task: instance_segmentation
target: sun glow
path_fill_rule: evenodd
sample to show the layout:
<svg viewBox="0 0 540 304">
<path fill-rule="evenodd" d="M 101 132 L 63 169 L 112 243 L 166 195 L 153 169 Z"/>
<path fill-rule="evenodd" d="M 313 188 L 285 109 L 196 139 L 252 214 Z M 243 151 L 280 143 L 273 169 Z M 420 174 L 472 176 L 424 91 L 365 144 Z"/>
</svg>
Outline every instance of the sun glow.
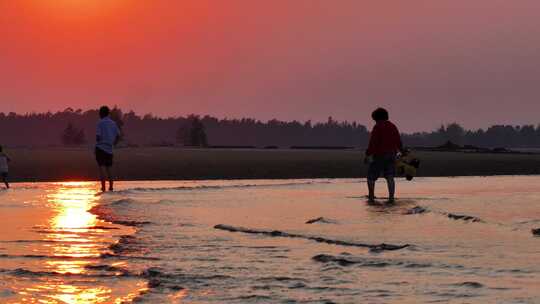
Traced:
<svg viewBox="0 0 540 304">
<path fill-rule="evenodd" d="M 46 1 L 41 0 L 39 1 L 34 1 L 34 8 L 40 12 L 50 16 L 62 17 L 64 18 L 71 19 L 106 16 L 112 14 L 126 6 L 128 0 L 52 0 Z"/>
</svg>

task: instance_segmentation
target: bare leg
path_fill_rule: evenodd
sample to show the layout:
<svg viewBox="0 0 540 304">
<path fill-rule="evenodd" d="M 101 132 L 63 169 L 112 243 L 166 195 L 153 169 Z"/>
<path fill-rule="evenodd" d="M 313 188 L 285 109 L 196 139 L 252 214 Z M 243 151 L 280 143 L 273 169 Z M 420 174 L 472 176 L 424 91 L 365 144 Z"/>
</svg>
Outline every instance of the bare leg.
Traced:
<svg viewBox="0 0 540 304">
<path fill-rule="evenodd" d="M 373 180 L 369 180 L 369 178 L 367 182 L 369 194 L 368 197 L 368 201 L 370 202 L 374 202 L 375 200 L 375 181 Z"/>
<path fill-rule="evenodd" d="M 101 191 L 104 192 L 106 191 L 106 185 L 105 187 L 106 182 L 105 179 L 105 167 L 100 166 L 99 168 L 100 174 L 101 187 Z"/>
<path fill-rule="evenodd" d="M 391 177 L 386 177 L 387 184 L 388 188 L 389 198 L 388 202 L 392 204 L 395 200 L 395 182 L 394 177 L 390 176 Z"/>
<path fill-rule="evenodd" d="M 114 191 L 114 185 L 113 187 L 114 182 L 112 172 L 111 167 L 106 167 L 107 174 L 109 181 L 109 191 Z M 105 183 L 103 181 L 103 187 Z"/>
</svg>

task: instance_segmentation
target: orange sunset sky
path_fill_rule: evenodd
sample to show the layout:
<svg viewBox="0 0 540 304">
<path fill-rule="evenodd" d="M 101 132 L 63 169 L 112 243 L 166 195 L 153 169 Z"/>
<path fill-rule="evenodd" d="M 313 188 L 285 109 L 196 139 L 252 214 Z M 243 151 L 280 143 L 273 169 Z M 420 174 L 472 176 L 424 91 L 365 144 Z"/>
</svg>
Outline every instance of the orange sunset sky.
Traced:
<svg viewBox="0 0 540 304">
<path fill-rule="evenodd" d="M 483 127 L 495 123 L 540 123 L 540 17 L 540 0 L 409 0 L 405 1 L 359 0 L 104 0 L 0 0 L 0 111 L 26 112 L 96 107 L 103 103 L 116 104 L 126 109 L 166 116 L 194 113 L 215 115 L 219 117 L 253 117 L 261 119 L 326 120 L 327 116 L 370 124 L 369 113 L 377 105 L 389 107 L 392 117 L 405 131 L 433 129 L 441 123 L 457 121 L 468 127 Z"/>
</svg>

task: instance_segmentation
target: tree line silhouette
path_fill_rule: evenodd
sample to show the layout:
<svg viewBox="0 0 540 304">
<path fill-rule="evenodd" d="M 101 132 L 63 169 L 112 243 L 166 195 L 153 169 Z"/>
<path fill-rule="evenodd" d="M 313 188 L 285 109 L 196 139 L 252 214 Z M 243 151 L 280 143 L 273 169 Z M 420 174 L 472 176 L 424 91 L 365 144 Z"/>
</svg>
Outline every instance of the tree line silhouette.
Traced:
<svg viewBox="0 0 540 304">
<path fill-rule="evenodd" d="M 326 122 L 305 122 L 272 120 L 265 122 L 249 118 L 235 119 L 220 119 L 210 116 L 191 116 L 162 118 L 148 114 L 141 116 L 132 111 L 125 113 L 120 108 L 114 108 L 111 115 L 121 128 L 123 135 L 122 144 L 129 146 L 170 146 L 174 145 L 193 146 L 229 146 L 280 147 L 285 148 L 293 146 L 300 147 L 312 146 L 325 147 L 366 147 L 369 137 L 369 130 L 363 125 L 356 122 L 337 121 L 330 117 Z M 15 113 L 0 113 L 0 144 L 13 147 L 28 147 L 93 145 L 98 110 L 67 109 L 57 112 L 19 114 Z M 405 145 L 415 147 L 433 147 L 442 145 L 449 141 L 456 144 L 490 148 L 499 147 L 525 147 L 529 148 L 540 147 L 540 126 L 526 125 L 521 126 L 495 125 L 485 129 L 467 130 L 456 123 L 451 123 L 431 132 L 419 132 L 401 135 Z"/>
<path fill-rule="evenodd" d="M 467 130 L 455 122 L 447 125 L 443 125 L 433 132 L 420 132 L 409 134 L 403 134 L 403 141 L 409 146 L 439 146 L 445 143 L 450 142 L 462 146 L 470 146 L 488 148 L 540 148 L 540 125 L 536 126 L 532 125 L 495 125 L 491 126 L 486 129 Z"/>
</svg>

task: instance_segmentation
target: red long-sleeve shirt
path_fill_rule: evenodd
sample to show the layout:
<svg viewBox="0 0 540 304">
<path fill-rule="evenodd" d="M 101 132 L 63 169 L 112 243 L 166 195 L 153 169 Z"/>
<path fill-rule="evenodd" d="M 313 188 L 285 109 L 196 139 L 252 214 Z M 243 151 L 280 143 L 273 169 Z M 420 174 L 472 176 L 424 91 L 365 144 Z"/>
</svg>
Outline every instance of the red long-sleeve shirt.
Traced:
<svg viewBox="0 0 540 304">
<path fill-rule="evenodd" d="M 402 144 L 400 134 L 396 126 L 392 122 L 388 121 L 378 121 L 372 131 L 370 137 L 369 145 L 365 155 L 382 155 L 392 153 L 396 153 L 402 149 Z"/>
</svg>

